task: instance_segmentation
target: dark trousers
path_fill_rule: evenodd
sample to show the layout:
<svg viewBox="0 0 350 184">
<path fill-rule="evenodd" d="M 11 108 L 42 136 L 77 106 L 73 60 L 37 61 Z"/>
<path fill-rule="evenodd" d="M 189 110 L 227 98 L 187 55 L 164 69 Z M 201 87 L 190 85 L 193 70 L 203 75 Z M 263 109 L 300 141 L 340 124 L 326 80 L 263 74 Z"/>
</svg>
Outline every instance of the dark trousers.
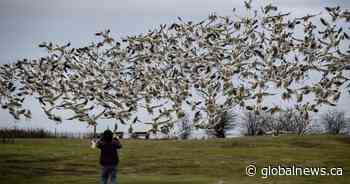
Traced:
<svg viewBox="0 0 350 184">
<path fill-rule="evenodd" d="M 108 184 L 108 181 L 110 177 L 110 184 L 117 184 L 117 168 L 114 164 L 114 166 L 102 166 L 101 183 L 102 184 Z"/>
</svg>

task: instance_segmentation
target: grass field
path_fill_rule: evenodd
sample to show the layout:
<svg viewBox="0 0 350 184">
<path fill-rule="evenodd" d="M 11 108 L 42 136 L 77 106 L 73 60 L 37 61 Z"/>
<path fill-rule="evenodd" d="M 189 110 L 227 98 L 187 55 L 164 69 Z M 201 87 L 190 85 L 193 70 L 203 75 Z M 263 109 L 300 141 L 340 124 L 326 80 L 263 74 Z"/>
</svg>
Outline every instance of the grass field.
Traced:
<svg viewBox="0 0 350 184">
<path fill-rule="evenodd" d="M 122 140 L 123 148 L 120 152 L 121 159 L 118 176 L 121 184 L 208 184 L 225 183 L 229 184 L 274 183 L 282 184 L 297 183 L 342 183 L 347 184 L 350 180 L 350 137 L 323 135 L 312 135 L 306 136 L 254 137 L 247 137 L 227 139 L 203 140 L 188 140 L 184 141 L 172 140 L 148 140 Z M 50 183 L 57 184 L 70 183 L 81 184 L 98 183 L 100 168 L 98 164 L 99 150 L 89 148 L 89 140 L 51 139 L 17 139 L 15 144 L 0 144 L 0 183 L 19 184 L 33 184 Z M 343 167 L 343 176 L 273 176 L 263 179 L 260 174 L 252 177 L 246 176 L 244 168 L 254 161 L 258 169 L 270 165 L 279 165 L 289 166 L 293 164 L 304 167 Z"/>
</svg>

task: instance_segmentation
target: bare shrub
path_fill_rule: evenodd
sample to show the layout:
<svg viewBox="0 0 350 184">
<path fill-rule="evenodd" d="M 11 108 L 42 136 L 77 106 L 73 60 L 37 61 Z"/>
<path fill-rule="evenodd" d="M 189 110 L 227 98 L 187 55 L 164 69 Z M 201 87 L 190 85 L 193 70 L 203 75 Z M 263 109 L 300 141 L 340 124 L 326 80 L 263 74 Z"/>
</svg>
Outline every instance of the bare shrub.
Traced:
<svg viewBox="0 0 350 184">
<path fill-rule="evenodd" d="M 269 135 L 292 134 L 296 134 L 301 135 L 305 133 L 310 123 L 308 116 L 303 112 L 296 109 L 288 109 L 277 114 L 273 114 L 260 112 L 258 113 L 249 111 L 244 113 L 242 120 L 242 125 L 246 131 L 245 135 L 251 136 L 258 135 L 265 135 L 265 134 Z"/>
<path fill-rule="evenodd" d="M 273 125 L 273 119 L 271 115 L 264 113 L 259 113 L 248 111 L 244 113 L 242 119 L 242 124 L 243 126 L 246 131 L 245 135 L 250 136 L 258 135 L 262 135 L 266 134 L 267 131 L 271 130 L 271 128 Z"/>
<path fill-rule="evenodd" d="M 229 110 L 224 110 L 226 111 L 221 111 L 219 117 L 218 122 L 214 127 L 214 129 L 215 137 L 220 138 L 224 138 L 227 136 L 227 132 L 233 129 L 236 125 L 237 124 L 236 119 L 237 116 L 233 111 Z"/>
<path fill-rule="evenodd" d="M 310 123 L 310 119 L 306 118 L 305 113 L 302 112 L 295 109 L 287 109 L 287 110 L 280 112 L 275 118 L 274 125 L 275 123 L 274 130 L 275 130 L 277 135 L 281 133 L 291 133 L 301 135 L 305 133 Z"/>
<path fill-rule="evenodd" d="M 187 139 L 191 136 L 192 128 L 191 124 L 187 116 L 184 116 L 184 117 L 180 119 L 179 128 L 179 132 L 178 137 L 181 139 Z"/>
<path fill-rule="evenodd" d="M 321 116 L 321 122 L 325 127 L 326 132 L 332 134 L 339 134 L 346 133 L 347 129 L 349 125 L 350 119 L 345 117 L 345 112 L 336 110 L 331 110 Z"/>
<path fill-rule="evenodd" d="M 237 124 L 236 117 L 238 116 L 231 110 L 218 110 L 216 117 L 215 117 L 213 125 L 207 128 L 209 129 L 206 130 L 207 134 L 211 137 L 220 138 L 224 138 L 227 136 L 227 132 L 233 129 Z"/>
</svg>

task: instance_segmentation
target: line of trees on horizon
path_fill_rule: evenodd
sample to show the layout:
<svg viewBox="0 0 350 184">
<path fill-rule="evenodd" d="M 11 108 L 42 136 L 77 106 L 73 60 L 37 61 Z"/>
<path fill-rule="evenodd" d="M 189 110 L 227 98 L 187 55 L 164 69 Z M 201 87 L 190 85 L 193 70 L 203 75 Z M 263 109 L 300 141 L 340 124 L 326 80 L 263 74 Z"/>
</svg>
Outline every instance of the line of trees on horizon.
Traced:
<svg viewBox="0 0 350 184">
<path fill-rule="evenodd" d="M 51 131 L 46 129 L 40 128 L 25 128 L 27 129 L 21 128 L 0 128 L 0 138 L 3 142 L 7 140 L 7 139 L 22 138 L 89 138 L 93 137 L 93 133 L 84 133 L 78 132 L 80 133 L 68 132 L 61 132 Z"/>
<path fill-rule="evenodd" d="M 292 134 L 299 135 L 323 133 L 332 134 L 350 134 L 350 118 L 346 116 L 344 111 L 333 109 L 321 114 L 319 119 L 314 119 L 311 117 L 307 117 L 301 112 L 295 109 L 288 109 L 273 115 L 266 113 L 257 113 L 249 111 L 245 111 L 241 116 L 232 111 L 226 111 L 222 113 L 217 126 L 206 131 L 208 137 L 217 138 L 226 138 L 234 128 L 240 128 L 242 135 L 247 136 L 269 135 L 276 136 L 283 134 Z M 190 137 L 192 129 L 190 123 L 186 118 L 181 123 L 179 138 L 186 139 Z"/>
<path fill-rule="evenodd" d="M 225 138 L 229 136 L 231 131 L 235 129 L 240 128 L 242 136 L 258 136 L 267 135 L 276 136 L 286 134 L 302 135 L 309 134 L 319 134 L 324 133 L 338 135 L 342 134 L 346 135 L 350 134 L 350 118 L 346 117 L 345 112 L 338 110 L 330 110 L 320 115 L 320 118 L 311 122 L 312 117 L 307 118 L 301 113 L 294 109 L 286 109 L 288 110 L 273 115 L 266 113 L 255 113 L 247 110 L 240 115 L 232 111 L 223 111 L 219 119 L 216 127 L 205 130 L 206 137 L 211 138 Z M 0 138 L 4 139 L 7 138 L 93 138 L 95 133 L 82 133 L 60 132 L 52 131 L 39 128 L 28 129 L 12 128 L 4 128 L 0 130 Z M 178 121 L 180 121 L 177 126 L 162 132 L 166 139 L 189 139 L 193 138 L 193 132 L 196 128 L 188 117 L 184 117 Z"/>
</svg>

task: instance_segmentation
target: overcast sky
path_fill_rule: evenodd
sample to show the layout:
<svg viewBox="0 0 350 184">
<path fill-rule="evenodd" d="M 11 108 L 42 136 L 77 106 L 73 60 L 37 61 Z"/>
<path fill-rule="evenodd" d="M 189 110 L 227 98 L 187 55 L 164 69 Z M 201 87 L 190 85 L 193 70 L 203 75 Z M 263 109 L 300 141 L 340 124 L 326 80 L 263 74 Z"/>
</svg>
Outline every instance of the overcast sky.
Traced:
<svg viewBox="0 0 350 184">
<path fill-rule="evenodd" d="M 209 13 L 215 12 L 221 15 L 231 15 L 231 11 L 234 7 L 238 9 L 243 8 L 243 1 L 233 0 L 149 0 L 101 0 L 97 1 L 87 0 L 0 0 L 0 64 L 12 62 L 22 58 L 34 58 L 46 53 L 36 46 L 43 41 L 50 41 L 62 43 L 71 42 L 73 46 L 78 47 L 85 45 L 94 40 L 94 32 L 101 31 L 107 29 L 111 29 L 114 37 L 119 38 L 128 35 L 142 33 L 154 28 L 161 24 L 176 21 L 176 17 L 180 16 L 187 20 L 201 20 L 208 16 Z M 258 1 L 259 5 L 265 2 L 275 2 L 281 9 L 290 11 L 295 16 L 321 12 L 325 6 L 339 6 L 350 9 L 350 0 L 283 0 L 273 1 Z M 17 122 L 18 126 L 42 126 L 51 128 L 57 126 L 52 122 L 47 121 L 44 117 L 39 107 L 34 105 L 34 120 L 31 122 Z M 82 131 L 86 131 L 86 124 L 73 123 L 66 123 L 58 126 L 61 130 Z M 14 123 L 8 124 L 13 121 L 12 117 L 2 110 L 0 110 L 0 126 L 12 127 Z M 349 102 L 348 97 L 341 102 L 340 106 L 345 107 L 346 102 Z M 99 128 L 104 128 L 105 125 Z"/>
</svg>

